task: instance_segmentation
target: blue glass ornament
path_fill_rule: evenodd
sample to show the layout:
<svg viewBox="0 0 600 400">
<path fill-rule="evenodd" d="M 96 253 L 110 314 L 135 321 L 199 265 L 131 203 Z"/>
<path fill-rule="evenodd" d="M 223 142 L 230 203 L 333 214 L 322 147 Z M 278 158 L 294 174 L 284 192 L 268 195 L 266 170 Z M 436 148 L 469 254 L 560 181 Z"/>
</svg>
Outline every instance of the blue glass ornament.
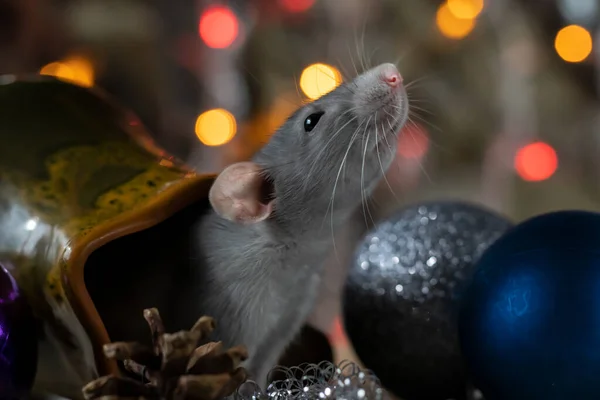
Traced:
<svg viewBox="0 0 600 400">
<path fill-rule="evenodd" d="M 4 265 L 0 262 L 0 399 L 7 399 L 20 398 L 26 395 L 33 383 L 37 366 L 38 344 L 36 332 L 36 326 L 32 311 L 18 287 L 15 280 Z"/>
<path fill-rule="evenodd" d="M 508 232 L 488 249 L 481 258 L 471 283 L 463 295 L 459 319 L 459 335 L 462 350 L 474 380 L 487 400 L 595 400 L 600 398 L 600 214 L 581 211 L 561 211 L 538 216 L 522 223 Z"/>
</svg>

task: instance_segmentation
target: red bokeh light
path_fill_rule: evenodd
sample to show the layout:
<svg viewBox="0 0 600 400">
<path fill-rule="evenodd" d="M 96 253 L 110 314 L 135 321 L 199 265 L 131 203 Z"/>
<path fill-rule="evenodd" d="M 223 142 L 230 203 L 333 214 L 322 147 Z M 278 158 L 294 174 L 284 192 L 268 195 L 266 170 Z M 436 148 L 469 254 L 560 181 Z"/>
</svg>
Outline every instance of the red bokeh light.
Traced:
<svg viewBox="0 0 600 400">
<path fill-rule="evenodd" d="M 398 142 L 398 152 L 400 156 L 409 159 L 421 159 L 427 153 L 429 146 L 429 138 L 425 129 L 420 124 L 408 123 L 401 131 Z"/>
<path fill-rule="evenodd" d="M 541 142 L 534 142 L 523 147 L 516 152 L 514 163 L 514 168 L 521 178 L 526 181 L 542 181 L 548 179 L 554 174 L 558 167 L 558 158 L 555 150 L 549 144 Z"/>
<path fill-rule="evenodd" d="M 239 25 L 238 20 L 235 14 L 230 8 L 223 6 L 212 6 L 204 10 L 200 18 L 199 25 L 199 35 L 209 48 L 223 49 L 228 47 L 234 42 L 238 35 L 239 31 Z"/>
<path fill-rule="evenodd" d="M 311 8 L 314 4 L 316 0 L 278 0 L 283 8 L 290 12 L 298 13 L 300 12 L 304 12 Z"/>
<path fill-rule="evenodd" d="M 331 331 L 329 334 L 329 338 L 332 343 L 334 347 L 340 347 L 348 345 L 348 340 L 345 332 L 341 318 L 338 316 L 334 321 Z"/>
</svg>

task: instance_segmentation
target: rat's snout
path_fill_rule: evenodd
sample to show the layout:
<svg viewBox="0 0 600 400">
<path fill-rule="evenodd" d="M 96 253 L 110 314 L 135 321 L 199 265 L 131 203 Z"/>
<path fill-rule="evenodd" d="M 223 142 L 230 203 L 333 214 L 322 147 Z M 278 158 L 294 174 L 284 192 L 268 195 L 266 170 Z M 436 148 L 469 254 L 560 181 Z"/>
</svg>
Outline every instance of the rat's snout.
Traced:
<svg viewBox="0 0 600 400">
<path fill-rule="evenodd" d="M 383 108 L 386 114 L 390 113 L 394 114 L 396 109 L 405 105 L 402 100 L 404 91 L 403 78 L 395 65 L 391 63 L 383 63 L 367 71 L 355 79 L 354 83 L 357 89 L 354 98 L 357 108 L 364 114 L 371 114 L 379 109 Z M 395 109 L 390 111 L 390 108 Z"/>
<path fill-rule="evenodd" d="M 387 63 L 380 66 L 379 74 L 384 82 L 391 87 L 397 87 L 401 85 L 403 81 L 402 77 L 395 65 L 390 63 Z"/>
<path fill-rule="evenodd" d="M 408 99 L 402 76 L 395 65 L 391 63 L 384 63 L 373 68 L 358 76 L 353 83 L 356 89 L 353 93 L 353 104 L 355 108 L 355 115 L 362 121 L 370 121 L 366 125 L 372 124 L 377 127 L 384 126 L 386 130 L 397 132 L 407 119 L 408 109 Z"/>
</svg>

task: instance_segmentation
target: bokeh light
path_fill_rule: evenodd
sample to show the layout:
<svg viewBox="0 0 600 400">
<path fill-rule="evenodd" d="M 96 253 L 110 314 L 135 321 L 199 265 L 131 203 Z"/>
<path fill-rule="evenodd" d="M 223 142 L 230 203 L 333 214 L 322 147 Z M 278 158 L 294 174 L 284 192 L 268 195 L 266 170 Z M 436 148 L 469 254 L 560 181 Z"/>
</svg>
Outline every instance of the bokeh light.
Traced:
<svg viewBox="0 0 600 400">
<path fill-rule="evenodd" d="M 88 60 L 82 57 L 74 56 L 61 61 L 53 62 L 45 66 L 40 70 L 40 74 L 54 77 L 61 80 L 84 87 L 90 87 L 94 85 L 95 74 L 92 63 Z"/>
<path fill-rule="evenodd" d="M 342 317 L 339 316 L 335 318 L 333 323 L 328 336 L 333 345 L 337 348 L 348 346 L 349 342 L 342 321 Z"/>
<path fill-rule="evenodd" d="M 555 40 L 555 49 L 559 56 L 565 61 L 574 63 L 583 61 L 591 54 L 593 45 L 591 34 L 583 27 L 576 25 L 570 25 L 563 28 L 557 33 Z"/>
<path fill-rule="evenodd" d="M 398 154 L 402 157 L 408 159 L 420 159 L 424 157 L 429 148 L 430 141 L 426 130 L 422 125 L 411 122 L 403 127 L 398 140 Z"/>
<path fill-rule="evenodd" d="M 237 129 L 237 124 L 234 116 L 226 110 L 222 109 L 214 109 L 205 112 L 198 116 L 195 126 L 195 132 L 199 140 L 204 144 L 208 146 L 219 146 L 227 143 L 235 136 Z"/>
<path fill-rule="evenodd" d="M 549 144 L 542 142 L 533 142 L 519 149 L 516 154 L 514 162 L 514 166 L 516 171 L 521 178 L 526 181 L 542 181 L 548 179 L 554 174 L 558 167 L 558 158 L 555 150 Z"/>
<path fill-rule="evenodd" d="M 452 39 L 461 39 L 467 36 L 475 27 L 475 18 L 458 18 L 450 9 L 448 3 L 443 3 L 439 8 L 436 15 L 436 24 L 440 32 L 445 36 Z"/>
<path fill-rule="evenodd" d="M 280 5 L 286 10 L 290 12 L 297 13 L 304 12 L 308 10 L 315 4 L 315 0 L 279 0 Z"/>
<path fill-rule="evenodd" d="M 238 35 L 239 31 L 239 23 L 236 15 L 231 9 L 225 6 L 217 5 L 206 8 L 200 17 L 199 26 L 199 35 L 208 47 L 218 49 L 223 49 L 228 47 L 234 42 Z"/>
<path fill-rule="evenodd" d="M 341 73 L 335 67 L 320 63 L 307 66 L 303 71 L 300 78 L 300 88 L 309 99 L 314 100 L 328 93 L 336 88 L 342 81 Z"/>
<path fill-rule="evenodd" d="M 600 7 L 598 0 L 559 0 L 557 5 L 564 19 L 568 21 L 572 21 L 584 26 L 594 26 Z"/>
<path fill-rule="evenodd" d="M 447 6 L 449 10 L 456 18 L 463 19 L 472 19 L 477 18 L 482 11 L 484 6 L 484 0 L 447 0 Z"/>
</svg>

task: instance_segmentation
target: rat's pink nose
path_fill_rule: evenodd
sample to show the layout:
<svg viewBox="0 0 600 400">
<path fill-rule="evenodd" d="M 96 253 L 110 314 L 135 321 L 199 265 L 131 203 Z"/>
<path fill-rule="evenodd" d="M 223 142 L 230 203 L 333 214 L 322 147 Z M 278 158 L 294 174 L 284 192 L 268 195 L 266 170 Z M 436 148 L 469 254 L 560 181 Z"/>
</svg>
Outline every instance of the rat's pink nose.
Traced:
<svg viewBox="0 0 600 400">
<path fill-rule="evenodd" d="M 390 64 L 386 64 L 382 66 L 382 78 L 388 85 L 392 87 L 396 87 L 401 85 L 403 81 L 402 77 L 395 66 L 396 65 Z"/>
</svg>

